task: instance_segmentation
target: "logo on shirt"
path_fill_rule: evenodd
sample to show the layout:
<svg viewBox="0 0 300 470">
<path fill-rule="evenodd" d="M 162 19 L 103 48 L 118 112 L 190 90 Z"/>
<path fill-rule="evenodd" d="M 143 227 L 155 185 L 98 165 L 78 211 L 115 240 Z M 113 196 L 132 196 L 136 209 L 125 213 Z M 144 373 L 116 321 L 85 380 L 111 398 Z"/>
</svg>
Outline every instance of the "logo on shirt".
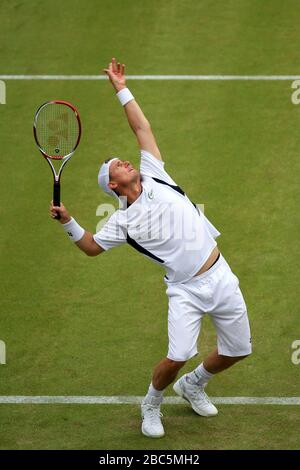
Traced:
<svg viewBox="0 0 300 470">
<path fill-rule="evenodd" d="M 154 197 L 154 193 L 152 188 L 151 191 L 148 192 L 148 198 L 152 200 Z"/>
</svg>

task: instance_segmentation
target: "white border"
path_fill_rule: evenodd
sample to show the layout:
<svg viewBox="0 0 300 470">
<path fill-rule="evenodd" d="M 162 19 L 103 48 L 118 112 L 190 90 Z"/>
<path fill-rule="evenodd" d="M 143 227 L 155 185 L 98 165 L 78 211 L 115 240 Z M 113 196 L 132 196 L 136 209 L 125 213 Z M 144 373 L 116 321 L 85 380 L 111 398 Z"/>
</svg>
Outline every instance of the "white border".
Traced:
<svg viewBox="0 0 300 470">
<path fill-rule="evenodd" d="M 213 81 L 217 80 L 222 81 L 270 81 L 295 80 L 300 79 L 300 75 L 127 75 L 125 79 L 134 80 L 202 80 Z M 0 75 L 0 80 L 108 80 L 107 75 Z"/>
<path fill-rule="evenodd" d="M 140 404 L 144 397 L 138 396 L 0 396 L 0 404 L 97 404 L 101 405 L 130 404 Z M 300 405 L 300 397 L 244 397 L 211 397 L 212 402 L 216 404 L 235 405 Z M 178 397 L 164 397 L 163 404 L 172 405 L 184 404 L 186 401 Z"/>
</svg>

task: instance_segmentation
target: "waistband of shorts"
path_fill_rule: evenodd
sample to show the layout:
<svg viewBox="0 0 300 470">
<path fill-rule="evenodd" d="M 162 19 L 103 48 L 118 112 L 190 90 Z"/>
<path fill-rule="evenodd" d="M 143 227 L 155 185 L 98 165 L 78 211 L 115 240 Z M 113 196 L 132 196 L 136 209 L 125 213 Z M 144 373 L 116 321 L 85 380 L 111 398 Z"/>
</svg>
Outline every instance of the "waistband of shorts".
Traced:
<svg viewBox="0 0 300 470">
<path fill-rule="evenodd" d="M 221 253 L 218 259 L 208 270 L 203 273 L 198 275 L 191 278 L 188 282 L 195 280 L 203 279 L 209 276 L 215 271 L 220 268 L 223 264 L 227 264 L 226 260 L 225 259 Z"/>
<path fill-rule="evenodd" d="M 203 279 L 209 276 L 218 269 L 226 265 L 228 268 L 229 266 L 226 260 L 220 252 L 220 255 L 218 259 L 208 270 L 203 273 L 196 276 L 195 275 L 190 278 L 186 279 L 187 280 L 173 282 L 169 282 L 167 276 L 164 276 L 164 281 L 167 286 L 172 286 L 189 283 L 191 282 L 195 282 L 199 280 Z"/>
</svg>

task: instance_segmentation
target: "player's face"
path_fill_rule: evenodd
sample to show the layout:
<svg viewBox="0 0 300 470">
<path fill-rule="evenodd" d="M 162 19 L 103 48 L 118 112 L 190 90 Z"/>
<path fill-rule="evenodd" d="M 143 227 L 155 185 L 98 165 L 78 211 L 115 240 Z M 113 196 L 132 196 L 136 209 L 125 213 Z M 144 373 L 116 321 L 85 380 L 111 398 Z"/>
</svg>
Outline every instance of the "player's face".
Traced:
<svg viewBox="0 0 300 470">
<path fill-rule="evenodd" d="M 110 166 L 109 170 L 110 178 L 110 182 L 114 187 L 111 189 L 116 189 L 127 186 L 138 179 L 139 173 L 132 165 L 129 161 L 124 161 L 119 159 L 113 161 Z"/>
</svg>

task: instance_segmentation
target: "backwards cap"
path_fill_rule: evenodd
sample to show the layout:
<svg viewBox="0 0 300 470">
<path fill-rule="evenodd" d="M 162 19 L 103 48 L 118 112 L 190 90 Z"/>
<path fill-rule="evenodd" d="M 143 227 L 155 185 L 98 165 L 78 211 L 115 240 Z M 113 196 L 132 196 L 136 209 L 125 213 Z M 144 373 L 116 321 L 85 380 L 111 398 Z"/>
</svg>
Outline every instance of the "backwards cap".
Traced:
<svg viewBox="0 0 300 470">
<path fill-rule="evenodd" d="M 111 164 L 114 160 L 118 160 L 119 159 L 115 157 L 110 160 L 106 163 L 104 162 L 101 166 L 98 175 L 98 182 L 99 186 L 103 189 L 104 192 L 119 199 L 117 195 L 112 189 L 108 187 L 109 179 L 109 169 Z"/>
</svg>

